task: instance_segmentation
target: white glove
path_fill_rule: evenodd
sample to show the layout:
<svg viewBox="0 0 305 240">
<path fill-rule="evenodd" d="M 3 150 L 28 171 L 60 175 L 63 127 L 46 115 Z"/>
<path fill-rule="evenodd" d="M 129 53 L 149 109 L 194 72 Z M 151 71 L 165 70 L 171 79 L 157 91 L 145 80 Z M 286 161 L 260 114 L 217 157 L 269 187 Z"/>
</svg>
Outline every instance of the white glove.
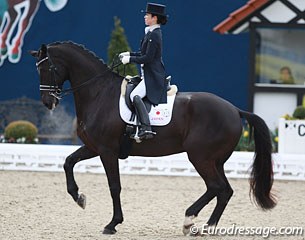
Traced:
<svg viewBox="0 0 305 240">
<path fill-rule="evenodd" d="M 123 56 L 121 59 L 121 61 L 124 65 L 130 62 L 130 56 Z"/>
<path fill-rule="evenodd" d="M 130 56 L 130 52 L 123 52 L 119 54 L 119 57 L 120 59 L 125 56 Z"/>
</svg>

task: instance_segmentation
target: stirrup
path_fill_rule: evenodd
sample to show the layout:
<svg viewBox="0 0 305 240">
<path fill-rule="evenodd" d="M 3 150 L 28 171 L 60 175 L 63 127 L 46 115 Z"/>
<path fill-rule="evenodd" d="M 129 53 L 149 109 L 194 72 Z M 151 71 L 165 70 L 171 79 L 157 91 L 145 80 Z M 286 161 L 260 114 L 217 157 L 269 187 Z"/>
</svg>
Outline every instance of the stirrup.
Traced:
<svg viewBox="0 0 305 240">
<path fill-rule="evenodd" d="M 142 131 L 144 130 L 139 130 L 139 127 L 136 128 L 136 133 L 131 135 L 130 134 L 130 138 L 135 140 L 137 143 L 141 143 L 143 141 L 141 140 L 145 140 L 152 139 L 156 134 L 157 133 L 150 130 L 148 130 Z M 139 135 L 140 132 L 140 137 Z"/>
<path fill-rule="evenodd" d="M 138 137 L 142 140 L 143 139 L 152 139 L 156 134 L 157 133 L 150 130 L 147 130 L 143 131 L 143 130 L 141 131 L 140 129 Z"/>
<path fill-rule="evenodd" d="M 150 130 L 144 130 L 146 131 L 142 131 L 142 133 L 154 135 L 157 135 L 155 134 L 157 133 Z"/>
</svg>

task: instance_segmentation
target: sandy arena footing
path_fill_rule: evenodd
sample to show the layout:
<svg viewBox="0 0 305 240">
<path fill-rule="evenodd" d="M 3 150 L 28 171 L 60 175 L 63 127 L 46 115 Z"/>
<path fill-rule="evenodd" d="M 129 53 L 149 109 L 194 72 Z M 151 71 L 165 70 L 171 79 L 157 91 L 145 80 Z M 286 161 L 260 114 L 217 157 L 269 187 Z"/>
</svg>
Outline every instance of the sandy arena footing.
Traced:
<svg viewBox="0 0 305 240">
<path fill-rule="evenodd" d="M 194 237 L 183 237 L 182 228 L 185 210 L 205 191 L 205 186 L 201 178 L 197 177 L 134 176 L 123 175 L 121 179 L 122 183 L 122 204 L 124 215 L 124 223 L 117 227 L 117 235 L 107 236 L 101 234 L 103 227 L 112 219 L 112 204 L 105 174 L 86 174 L 76 173 L 75 177 L 81 191 L 87 195 L 87 206 L 85 210 L 81 209 L 66 192 L 65 178 L 64 173 L 51 173 L 0 171 L 0 197 L 1 201 L 0 220 L 0 240 L 50 239 L 55 240 L 66 239 L 108 239 L 113 240 L 117 239 L 130 240 L 145 239 L 149 240 L 164 239 L 190 239 Z M 274 210 L 265 212 L 258 209 L 249 199 L 249 184 L 247 180 L 228 179 L 234 190 L 234 194 L 217 226 L 230 228 L 233 224 L 238 227 L 274 227 L 278 229 L 282 227 L 305 227 L 305 182 L 297 181 L 275 181 L 274 186 L 275 193 L 278 197 L 278 204 Z M 199 215 L 195 220 L 196 226 L 200 226 L 207 221 L 215 205 L 214 199 Z M 206 236 L 205 239 L 262 239 L 262 236 Z M 304 236 L 272 236 L 268 239 L 305 239 Z"/>
</svg>

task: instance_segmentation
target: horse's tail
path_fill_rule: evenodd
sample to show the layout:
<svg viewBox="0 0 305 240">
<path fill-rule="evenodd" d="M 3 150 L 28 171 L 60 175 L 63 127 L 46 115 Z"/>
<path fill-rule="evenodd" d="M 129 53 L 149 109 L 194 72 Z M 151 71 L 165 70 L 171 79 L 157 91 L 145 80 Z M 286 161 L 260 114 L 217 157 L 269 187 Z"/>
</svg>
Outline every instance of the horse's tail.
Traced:
<svg viewBox="0 0 305 240">
<path fill-rule="evenodd" d="M 250 126 L 250 138 L 253 129 L 254 130 L 255 152 L 255 158 L 253 163 L 252 168 L 250 179 L 250 193 L 252 193 L 255 198 L 256 203 L 263 209 L 266 210 L 275 207 L 276 203 L 275 198 L 271 192 L 272 187 L 273 183 L 273 176 L 272 153 L 272 147 L 270 134 L 269 129 L 263 119 L 256 115 L 251 113 L 239 110 L 239 113 L 241 117 L 246 119 Z"/>
</svg>

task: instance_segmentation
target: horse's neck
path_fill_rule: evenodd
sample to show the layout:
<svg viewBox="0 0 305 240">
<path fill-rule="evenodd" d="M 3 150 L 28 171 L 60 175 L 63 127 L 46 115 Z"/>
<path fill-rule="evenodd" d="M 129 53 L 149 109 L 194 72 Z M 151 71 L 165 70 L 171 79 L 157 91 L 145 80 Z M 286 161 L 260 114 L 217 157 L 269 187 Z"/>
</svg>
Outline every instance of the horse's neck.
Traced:
<svg viewBox="0 0 305 240">
<path fill-rule="evenodd" d="M 99 75 L 96 79 L 86 79 L 80 83 L 78 80 L 78 84 L 81 84 L 85 81 L 91 81 L 89 84 L 82 87 L 78 90 L 74 92 L 74 98 L 77 117 L 80 119 L 85 119 L 90 116 L 98 114 L 99 110 L 101 110 L 109 113 L 113 109 L 117 106 L 119 98 L 120 92 L 120 78 L 112 72 L 108 72 L 105 74 L 101 73 L 97 73 L 93 78 Z M 75 85 L 71 83 L 72 86 L 75 87 Z"/>
<path fill-rule="evenodd" d="M 116 107 L 120 93 L 121 77 L 109 70 L 107 66 L 98 60 L 84 52 L 80 51 L 71 50 L 71 48 L 62 48 L 61 53 L 65 58 L 68 70 L 68 78 L 72 88 L 78 88 L 74 93 L 74 97 L 76 113 L 78 118 L 85 119 L 89 114 L 98 114 L 99 109 L 107 110 Z M 89 84 L 81 85 L 87 82 Z"/>
<path fill-rule="evenodd" d="M 100 66 L 97 64 L 91 64 L 84 61 L 82 62 L 72 63 L 69 65 L 73 66 L 69 68 L 69 77 L 70 83 L 73 88 L 76 88 L 81 85 L 88 81 L 92 82 L 96 81 L 93 78 L 100 75 L 106 75 L 107 71 L 107 67 L 102 65 L 102 62 Z"/>
</svg>

